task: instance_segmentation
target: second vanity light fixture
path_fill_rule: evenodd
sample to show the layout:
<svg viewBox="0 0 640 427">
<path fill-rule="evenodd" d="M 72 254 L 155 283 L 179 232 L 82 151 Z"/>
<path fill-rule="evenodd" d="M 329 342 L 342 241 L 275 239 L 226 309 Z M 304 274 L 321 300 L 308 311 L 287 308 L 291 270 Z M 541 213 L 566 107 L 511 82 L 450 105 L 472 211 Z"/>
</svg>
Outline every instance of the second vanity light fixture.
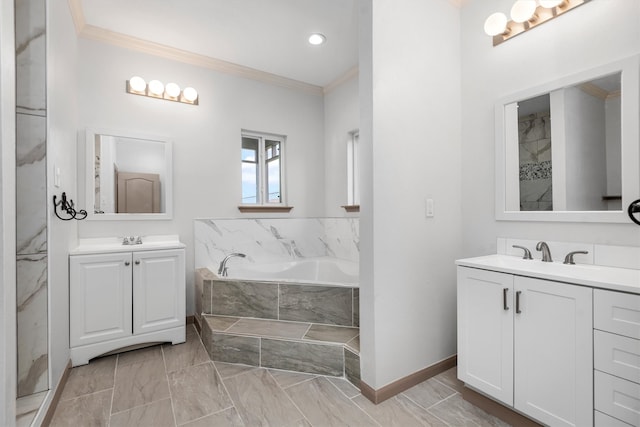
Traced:
<svg viewBox="0 0 640 427">
<path fill-rule="evenodd" d="M 148 83 L 142 78 L 138 76 L 132 76 L 126 83 L 126 89 L 127 93 L 145 96 L 179 102 L 194 105 L 199 105 L 199 96 L 196 90 L 192 87 L 188 87 L 182 90 L 176 83 L 168 83 L 166 86 L 158 80 L 152 80 Z"/>
<path fill-rule="evenodd" d="M 527 31 L 563 14 L 591 0 L 517 0 L 512 7 L 510 12 L 511 20 L 510 22 L 504 13 L 498 12 L 491 15 L 485 20 L 484 29 L 486 34 L 493 37 L 493 47 L 501 43 Z"/>
</svg>

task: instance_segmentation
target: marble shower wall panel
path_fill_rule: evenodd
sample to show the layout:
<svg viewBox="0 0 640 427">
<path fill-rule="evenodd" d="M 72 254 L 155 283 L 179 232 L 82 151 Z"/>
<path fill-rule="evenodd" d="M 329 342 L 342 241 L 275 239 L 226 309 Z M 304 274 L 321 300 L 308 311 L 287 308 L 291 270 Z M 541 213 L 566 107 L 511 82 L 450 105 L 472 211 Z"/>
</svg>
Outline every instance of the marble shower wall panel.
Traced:
<svg viewBox="0 0 640 427">
<path fill-rule="evenodd" d="M 48 365 L 47 304 L 47 254 L 36 254 L 34 255 L 18 255 L 17 260 L 17 317 L 18 349 L 18 398 L 48 389 L 48 380 L 47 369 Z"/>
<path fill-rule="evenodd" d="M 549 112 L 541 112 L 519 119 L 519 155 L 520 177 L 520 209 L 525 211 L 552 210 L 552 174 L 550 116 Z"/>
<path fill-rule="evenodd" d="M 17 308 L 17 329 L 18 397 L 48 390 L 48 328 L 47 315 L 48 297 L 47 274 L 47 240 L 46 133 L 47 120 L 46 101 L 46 0 L 14 0 L 15 8 L 16 76 L 16 226 Z"/>
<path fill-rule="evenodd" d="M 34 115 L 46 116 L 46 33 L 45 0 L 15 0 L 16 48 L 16 112 Z"/>
<path fill-rule="evenodd" d="M 47 210 L 46 197 L 46 117 L 17 114 L 16 177 L 16 205 L 18 214 L 16 227 L 17 251 L 18 255 L 43 253 L 47 251 L 46 233 Z"/>
<path fill-rule="evenodd" d="M 247 255 L 246 261 L 253 263 L 265 263 L 287 261 L 303 258 L 330 256 L 357 262 L 359 258 L 359 227 L 358 219 L 350 218 L 293 218 L 289 219 L 197 219 L 194 223 L 195 247 L 195 268 L 206 267 L 215 272 L 219 264 L 226 255 L 233 252 L 240 252 Z"/>
</svg>

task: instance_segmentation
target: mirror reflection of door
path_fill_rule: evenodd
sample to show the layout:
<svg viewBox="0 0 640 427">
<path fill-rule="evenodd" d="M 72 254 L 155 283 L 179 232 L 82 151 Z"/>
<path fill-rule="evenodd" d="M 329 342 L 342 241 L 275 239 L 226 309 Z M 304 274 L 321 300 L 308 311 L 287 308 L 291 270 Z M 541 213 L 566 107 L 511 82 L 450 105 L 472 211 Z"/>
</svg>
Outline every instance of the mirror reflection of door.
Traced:
<svg viewBox="0 0 640 427">
<path fill-rule="evenodd" d="M 160 213 L 160 178 L 158 174 L 150 174 L 130 172 L 117 172 L 117 202 L 116 213 Z"/>
</svg>

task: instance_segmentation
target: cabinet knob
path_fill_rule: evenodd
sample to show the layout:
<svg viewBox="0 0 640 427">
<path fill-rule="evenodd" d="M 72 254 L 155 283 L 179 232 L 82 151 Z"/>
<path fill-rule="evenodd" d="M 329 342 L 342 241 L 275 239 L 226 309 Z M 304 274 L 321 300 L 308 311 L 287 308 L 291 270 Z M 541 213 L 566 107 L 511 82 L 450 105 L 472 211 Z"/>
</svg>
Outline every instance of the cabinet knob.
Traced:
<svg viewBox="0 0 640 427">
<path fill-rule="evenodd" d="M 130 262 L 129 261 L 125 261 L 124 265 L 125 263 L 125 266 L 129 266 L 130 264 Z"/>
<path fill-rule="evenodd" d="M 141 264 L 140 263 L 140 260 L 136 260 L 135 263 L 137 265 Z"/>
</svg>

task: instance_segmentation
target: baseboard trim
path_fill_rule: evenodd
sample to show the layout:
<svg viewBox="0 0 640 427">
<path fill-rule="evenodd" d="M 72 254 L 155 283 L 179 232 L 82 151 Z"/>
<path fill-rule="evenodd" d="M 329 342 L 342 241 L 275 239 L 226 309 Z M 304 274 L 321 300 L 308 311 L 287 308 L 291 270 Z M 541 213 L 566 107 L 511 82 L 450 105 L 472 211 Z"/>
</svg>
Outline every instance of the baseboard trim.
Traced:
<svg viewBox="0 0 640 427">
<path fill-rule="evenodd" d="M 360 382 L 360 388 L 362 395 L 375 404 L 378 404 L 424 381 L 457 365 L 457 354 L 450 357 L 393 382 L 377 390 L 374 389 L 363 381 Z"/>
<path fill-rule="evenodd" d="M 521 427 L 542 427 L 542 425 L 487 397 L 465 386 L 462 392 L 462 398 L 477 407 L 511 425 Z"/>
<path fill-rule="evenodd" d="M 42 427 L 48 427 L 52 420 L 63 391 L 69 377 L 72 368 L 72 364 L 71 360 L 69 360 L 65 369 L 56 388 L 54 395 L 47 409 L 46 415 L 44 417 L 42 423 Z"/>
</svg>

